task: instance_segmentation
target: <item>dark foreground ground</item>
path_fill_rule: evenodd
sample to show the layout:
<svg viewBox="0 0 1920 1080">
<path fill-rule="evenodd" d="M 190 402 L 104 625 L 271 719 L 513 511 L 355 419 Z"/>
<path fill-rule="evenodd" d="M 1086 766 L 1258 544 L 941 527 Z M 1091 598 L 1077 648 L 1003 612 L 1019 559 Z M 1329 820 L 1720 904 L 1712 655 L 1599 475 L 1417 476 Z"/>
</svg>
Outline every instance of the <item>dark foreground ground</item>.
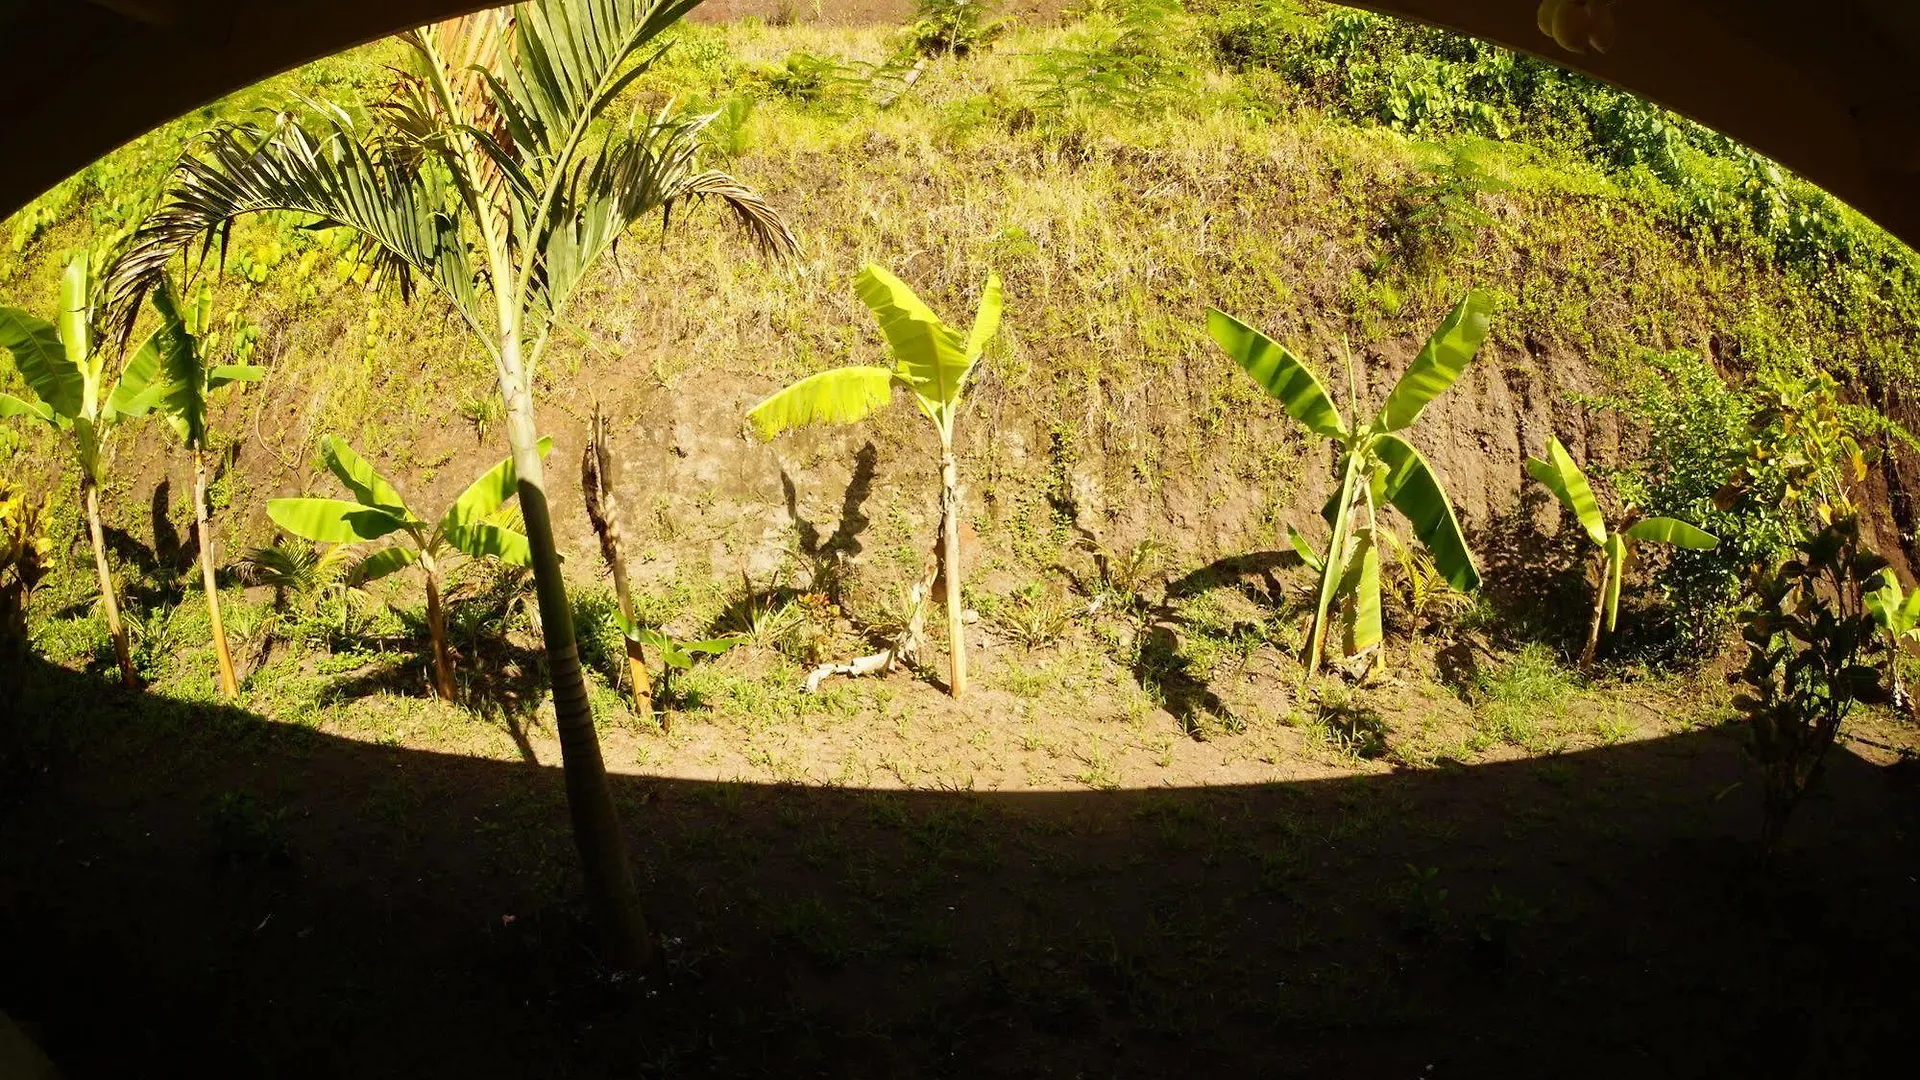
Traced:
<svg viewBox="0 0 1920 1080">
<path fill-rule="evenodd" d="M 1837 752 L 1775 872 L 1754 868 L 1755 781 L 1732 732 L 1709 731 L 1518 763 L 1256 787 L 1022 794 L 895 792 L 618 778 L 651 912 L 671 951 L 671 983 L 638 987 L 601 978 L 581 925 L 559 771 L 347 741 L 249 716 L 124 695 L 50 667 L 34 669 L 0 743 L 0 1007 L 34 1034 L 69 1077 L 197 1076 L 355 1077 L 808 1076 L 1879 1076 L 1912 1074 L 1920 910 L 1915 771 Z"/>
</svg>

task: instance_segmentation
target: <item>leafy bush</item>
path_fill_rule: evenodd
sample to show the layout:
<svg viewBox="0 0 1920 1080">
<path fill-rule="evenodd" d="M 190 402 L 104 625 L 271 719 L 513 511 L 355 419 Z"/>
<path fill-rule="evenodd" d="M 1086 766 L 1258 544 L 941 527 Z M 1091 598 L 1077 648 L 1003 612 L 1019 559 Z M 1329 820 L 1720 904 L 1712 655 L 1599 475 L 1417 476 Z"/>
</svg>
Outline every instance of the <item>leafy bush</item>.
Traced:
<svg viewBox="0 0 1920 1080">
<path fill-rule="evenodd" d="M 1714 501 L 1734 475 L 1757 407 L 1751 396 L 1726 384 L 1708 361 L 1694 352 L 1649 353 L 1623 375 L 1620 392 L 1587 401 L 1616 411 L 1647 435 L 1642 452 L 1618 465 L 1599 469 L 1626 505 L 1644 515 L 1672 517 L 1693 523 L 1721 540 L 1716 549 L 1678 552 L 1652 572 L 1652 586 L 1666 603 L 1632 625 L 1619 644 L 1621 654 L 1659 663 L 1716 654 L 1737 612 L 1749 566 L 1777 561 L 1800 534 L 1796 522 L 1758 498 L 1724 509 Z"/>
</svg>

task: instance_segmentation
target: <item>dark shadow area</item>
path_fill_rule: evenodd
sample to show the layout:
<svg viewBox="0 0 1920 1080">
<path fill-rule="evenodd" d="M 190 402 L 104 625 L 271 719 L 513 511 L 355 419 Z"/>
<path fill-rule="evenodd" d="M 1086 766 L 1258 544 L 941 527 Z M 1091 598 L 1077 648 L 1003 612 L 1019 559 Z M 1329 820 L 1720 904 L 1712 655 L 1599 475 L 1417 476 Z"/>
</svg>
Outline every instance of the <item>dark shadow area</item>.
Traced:
<svg viewBox="0 0 1920 1080">
<path fill-rule="evenodd" d="M 1920 835 L 1913 775 L 1836 751 L 1774 874 L 1753 869 L 1758 787 L 1734 737 L 1716 730 L 1514 763 L 1248 786 L 1103 792 L 933 793 L 616 777 L 616 787 L 653 923 L 668 944 L 670 985 L 609 984 L 574 909 L 578 889 L 559 770 L 353 742 L 233 710 L 139 696 L 29 660 L 0 754 L 0 1003 L 73 1078 L 163 1075 L 544 1077 L 629 1076 L 1883 1076 L 1911 1054 Z"/>
<path fill-rule="evenodd" d="M 802 516 L 799 510 L 797 485 L 783 467 L 781 481 L 787 512 L 794 525 L 798 550 L 810 568 L 810 588 L 825 594 L 837 603 L 841 601 L 841 566 L 864 549 L 859 538 L 871 524 L 862 507 L 870 497 L 877 470 L 877 449 L 869 440 L 856 452 L 854 468 L 844 493 L 839 518 L 833 533 L 823 539 L 818 525 Z"/>
<path fill-rule="evenodd" d="M 1587 575 L 1597 549 L 1567 514 L 1556 532 L 1548 535 L 1535 524 L 1540 509 L 1549 506 L 1563 514 L 1550 495 L 1535 483 L 1524 487 L 1518 504 L 1471 531 L 1470 542 L 1483 577 L 1482 595 L 1501 619 L 1490 636 L 1501 642 L 1535 640 L 1547 642 L 1563 655 L 1578 656 L 1587 627 L 1585 619 L 1566 615 L 1591 611 L 1593 594 Z"/>
</svg>

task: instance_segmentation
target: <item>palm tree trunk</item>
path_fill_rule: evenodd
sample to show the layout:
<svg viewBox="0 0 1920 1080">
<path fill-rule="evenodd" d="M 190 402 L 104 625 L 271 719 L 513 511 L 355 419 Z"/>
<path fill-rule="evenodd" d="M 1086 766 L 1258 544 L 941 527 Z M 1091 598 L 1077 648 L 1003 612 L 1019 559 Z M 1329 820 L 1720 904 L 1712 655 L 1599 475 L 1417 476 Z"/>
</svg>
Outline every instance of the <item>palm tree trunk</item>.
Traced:
<svg viewBox="0 0 1920 1080">
<path fill-rule="evenodd" d="M 501 335 L 503 397 L 507 404 L 507 426 L 517 476 L 519 497 L 532 559 L 532 567 L 552 690 L 573 834 L 580 857 L 588 900 L 609 952 L 610 965 L 625 970 L 645 970 L 656 966 L 657 951 L 645 921 L 631 872 L 626 845 L 604 764 L 578 650 L 546 494 L 528 374 L 522 368 L 517 326 L 508 323 Z"/>
<path fill-rule="evenodd" d="M 212 642 L 214 647 L 221 691 L 228 699 L 238 699 L 239 692 L 223 621 L 217 590 L 212 537 L 209 525 L 206 471 L 203 452 L 197 447 L 194 452 L 196 474 L 194 491 L 197 535 L 205 598 L 210 618 Z"/>
<path fill-rule="evenodd" d="M 1579 668 L 1583 673 L 1590 670 L 1596 656 L 1598 643 L 1603 622 L 1607 590 L 1607 572 L 1603 564 L 1600 584 L 1596 591 L 1595 602 L 1586 638 L 1579 662 Z"/>
<path fill-rule="evenodd" d="M 436 692 L 444 701 L 451 702 L 455 700 L 451 660 L 447 646 L 444 611 L 437 581 L 437 570 L 430 556 L 423 556 L 422 562 L 425 572 L 427 595 L 427 617 L 434 663 Z"/>
<path fill-rule="evenodd" d="M 137 683 L 131 663 L 130 650 L 126 632 L 121 623 L 115 591 L 107 558 L 99 510 L 97 485 L 83 481 L 85 506 L 100 588 L 102 603 L 124 685 L 128 689 L 136 689 Z"/>
<path fill-rule="evenodd" d="M 960 514 L 956 460 L 950 449 L 942 456 L 942 557 L 950 647 L 950 695 L 958 699 L 964 695 L 967 681 L 961 577 Z"/>
</svg>

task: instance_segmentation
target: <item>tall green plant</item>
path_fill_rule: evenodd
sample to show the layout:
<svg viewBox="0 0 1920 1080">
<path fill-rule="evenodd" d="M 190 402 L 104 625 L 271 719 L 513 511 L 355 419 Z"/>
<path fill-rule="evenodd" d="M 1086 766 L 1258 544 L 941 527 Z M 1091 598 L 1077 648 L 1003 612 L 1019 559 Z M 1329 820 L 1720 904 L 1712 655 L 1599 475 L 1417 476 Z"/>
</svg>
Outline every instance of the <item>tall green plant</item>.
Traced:
<svg viewBox="0 0 1920 1080">
<path fill-rule="evenodd" d="M 1454 383 L 1472 360 L 1489 330 L 1491 300 L 1475 290 L 1449 313 L 1369 422 L 1360 422 L 1352 359 L 1348 355 L 1349 413 L 1343 416 L 1314 372 L 1298 357 L 1262 333 L 1218 309 L 1209 309 L 1208 330 L 1216 342 L 1295 419 L 1311 432 L 1333 440 L 1339 450 L 1340 487 L 1324 512 L 1332 531 L 1326 550 L 1317 552 L 1297 530 L 1288 528 L 1293 547 L 1322 575 L 1305 657 L 1309 671 L 1321 667 L 1329 617 L 1337 600 L 1344 633 L 1344 656 L 1359 656 L 1382 641 L 1381 606 L 1380 509 L 1391 504 L 1405 516 L 1448 584 L 1462 592 L 1478 587 L 1480 577 L 1451 504 L 1427 460 L 1398 433 L 1412 426 L 1430 403 Z"/>
<path fill-rule="evenodd" d="M 988 275 L 969 335 L 947 325 L 892 273 L 869 263 L 856 281 L 856 292 L 877 318 L 894 358 L 894 367 L 858 366 L 834 369 L 805 378 L 755 405 L 747 415 L 761 436 L 769 440 L 788 429 L 814 423 L 845 424 L 859 421 L 888 403 L 896 386 L 910 390 L 921 412 L 935 425 L 941 445 L 941 550 L 950 643 L 950 694 L 962 697 L 967 683 L 960 580 L 959 487 L 954 435 L 966 386 L 991 338 L 998 332 L 1002 310 L 1002 285 L 997 275 Z"/>
<path fill-rule="evenodd" d="M 35 417 L 70 438 L 79 469 L 79 485 L 92 544 L 102 606 L 125 687 L 137 686 L 126 629 L 122 624 L 102 529 L 98 495 L 105 476 L 105 442 L 121 421 L 147 412 L 160 388 L 153 384 L 164 327 L 147 340 L 110 389 L 105 382 L 108 350 L 94 333 L 94 301 L 87 250 L 74 255 L 63 275 L 57 326 L 16 308 L 0 307 L 0 347 L 8 350 L 35 400 L 0 394 L 0 417 L 25 416 Z"/>
<path fill-rule="evenodd" d="M 1603 620 L 1607 633 L 1615 631 L 1619 598 L 1624 574 L 1634 561 L 1639 542 L 1663 543 L 1690 550 L 1710 550 L 1719 544 L 1718 538 L 1677 518 L 1656 516 L 1615 523 L 1611 531 L 1589 481 L 1557 437 L 1549 437 L 1546 460 L 1530 458 L 1525 462 L 1528 472 L 1574 514 L 1586 534 L 1599 549 L 1599 575 L 1593 611 L 1580 660 L 1582 670 L 1590 669 L 1597 650 Z"/>
<path fill-rule="evenodd" d="M 418 563 L 424 575 L 427 599 L 427 618 L 433 653 L 436 691 L 444 700 L 453 701 L 454 689 L 440 586 L 445 560 L 456 554 L 474 558 L 495 558 L 508 565 L 524 567 L 534 565 L 528 537 L 507 527 L 487 520 L 520 490 L 515 457 L 503 460 L 468 486 L 436 523 L 429 524 L 408 508 L 395 488 L 344 441 L 329 435 L 322 439 L 321 456 L 328 469 L 353 493 L 355 501 L 311 497 L 271 499 L 267 508 L 270 519 L 290 533 L 317 543 L 353 544 L 378 540 L 396 532 L 404 534 L 412 545 L 394 544 L 380 548 L 361 561 L 354 577 L 363 585 Z M 542 457 L 551 449 L 551 440 L 544 438 L 537 443 Z"/>
<path fill-rule="evenodd" d="M 163 280 L 153 294 L 153 304 L 163 323 L 150 341 L 157 347 L 140 351 L 130 368 L 148 365 L 156 368 L 154 404 L 191 454 L 195 469 L 194 501 L 200 562 L 221 691 L 229 698 L 238 698 L 239 692 L 217 592 L 213 536 L 209 527 L 206 455 L 209 435 L 208 412 L 212 392 L 233 382 L 257 382 L 264 374 L 258 365 L 211 365 L 202 351 L 202 338 L 207 328 L 212 292 L 203 287 L 194 305 L 183 312 L 171 282 Z"/>
<path fill-rule="evenodd" d="M 758 195 L 728 174 L 698 169 L 695 158 L 708 117 L 608 115 L 665 50 L 647 48 L 699 0 L 541 0 L 404 34 L 414 60 L 365 126 L 342 108 L 316 105 L 306 118 L 283 114 L 269 129 L 222 125 L 183 158 L 169 197 L 141 229 L 115 275 L 115 302 L 125 312 L 179 254 L 220 234 L 236 216 L 262 211 L 291 211 L 360 233 L 383 274 L 407 289 L 416 277 L 429 282 L 465 321 L 496 367 L 527 530 L 574 827 L 589 895 L 617 967 L 651 966 L 657 955 L 645 925 L 606 775 L 568 605 L 535 432 L 533 377 L 577 287 L 632 224 L 706 197 L 720 200 L 761 246 L 784 254 L 795 247 L 791 232 Z"/>
</svg>

